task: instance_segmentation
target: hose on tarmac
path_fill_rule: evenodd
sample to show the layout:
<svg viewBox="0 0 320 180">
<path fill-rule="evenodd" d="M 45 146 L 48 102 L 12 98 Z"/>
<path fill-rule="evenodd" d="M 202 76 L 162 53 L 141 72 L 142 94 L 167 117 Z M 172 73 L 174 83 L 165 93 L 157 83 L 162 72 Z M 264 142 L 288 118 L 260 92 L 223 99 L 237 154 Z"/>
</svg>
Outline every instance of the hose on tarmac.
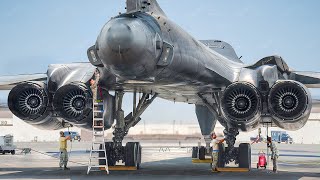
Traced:
<svg viewBox="0 0 320 180">
<path fill-rule="evenodd" d="M 30 148 L 30 150 L 43 155 L 54 158 L 60 160 L 60 158 L 49 154 L 47 153 L 42 152 L 34 149 Z M 73 161 L 71 161 L 69 160 L 68 162 L 80 165 L 88 166 L 88 164 L 81 163 Z M 16 149 L 22 150 L 24 149 L 18 148 Z"/>
</svg>

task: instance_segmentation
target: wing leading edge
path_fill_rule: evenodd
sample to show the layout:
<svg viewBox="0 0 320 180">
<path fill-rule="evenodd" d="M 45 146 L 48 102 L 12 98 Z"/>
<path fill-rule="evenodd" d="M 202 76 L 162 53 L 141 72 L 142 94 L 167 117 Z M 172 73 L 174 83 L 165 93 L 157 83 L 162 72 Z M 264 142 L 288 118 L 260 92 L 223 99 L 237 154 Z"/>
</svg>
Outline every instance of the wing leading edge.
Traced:
<svg viewBox="0 0 320 180">
<path fill-rule="evenodd" d="M 320 72 L 310 72 L 296 71 L 292 71 L 289 76 L 289 79 L 298 81 L 304 84 L 306 87 L 311 88 L 320 88 Z"/>
<path fill-rule="evenodd" d="M 36 81 L 43 82 L 47 80 L 47 74 L 44 74 L 41 73 L 37 74 L 30 74 L 6 76 L 0 76 L 0 90 L 10 90 L 15 86 L 20 83 L 28 81 Z"/>
</svg>

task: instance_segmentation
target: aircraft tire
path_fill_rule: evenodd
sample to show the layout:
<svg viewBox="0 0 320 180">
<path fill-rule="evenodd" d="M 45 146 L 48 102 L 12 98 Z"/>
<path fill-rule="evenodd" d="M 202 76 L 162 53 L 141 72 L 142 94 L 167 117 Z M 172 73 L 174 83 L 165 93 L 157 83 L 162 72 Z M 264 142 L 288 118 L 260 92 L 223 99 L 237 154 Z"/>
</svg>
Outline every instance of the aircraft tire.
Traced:
<svg viewBox="0 0 320 180">
<path fill-rule="evenodd" d="M 108 162 L 108 166 L 115 166 L 115 162 L 116 163 L 112 158 L 112 153 L 114 152 L 113 147 L 113 142 L 105 142 L 105 146 L 107 157 Z M 99 165 L 103 165 L 107 164 L 105 162 L 105 160 L 99 160 Z M 99 152 L 99 157 L 104 157 L 104 152 Z M 102 149 L 102 146 L 100 146 L 99 149 Z"/>
<path fill-rule="evenodd" d="M 139 142 L 135 142 L 137 149 L 137 169 L 140 169 L 141 165 L 142 153 L 142 148 Z"/>
<path fill-rule="evenodd" d="M 219 149 L 218 160 L 217 166 L 221 168 L 225 167 L 225 158 L 224 160 L 225 154 L 225 150 L 224 143 L 223 145 L 222 143 L 218 145 Z"/>
<path fill-rule="evenodd" d="M 193 159 L 197 159 L 198 157 L 199 148 L 197 147 L 192 147 L 192 157 Z"/>
<path fill-rule="evenodd" d="M 133 166 L 138 168 L 138 154 L 139 149 L 136 143 L 134 142 L 128 142 L 125 147 L 125 166 Z"/>
<path fill-rule="evenodd" d="M 238 155 L 239 161 L 239 168 L 246 168 L 251 169 L 251 147 L 249 143 L 241 143 L 239 146 L 239 157 Z"/>
<path fill-rule="evenodd" d="M 202 145 L 199 149 L 199 159 L 201 160 L 205 160 L 205 158 L 206 148 L 203 146 Z"/>
</svg>

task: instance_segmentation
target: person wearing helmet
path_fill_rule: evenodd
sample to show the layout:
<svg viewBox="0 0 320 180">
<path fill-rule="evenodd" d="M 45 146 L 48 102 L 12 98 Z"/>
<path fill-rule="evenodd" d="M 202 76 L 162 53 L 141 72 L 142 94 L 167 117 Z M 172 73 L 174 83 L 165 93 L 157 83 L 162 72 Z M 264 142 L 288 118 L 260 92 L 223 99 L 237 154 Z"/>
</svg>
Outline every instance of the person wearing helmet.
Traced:
<svg viewBox="0 0 320 180">
<path fill-rule="evenodd" d="M 218 139 L 216 134 L 215 133 L 214 131 L 211 135 L 212 141 L 211 140 L 212 148 L 212 172 L 217 172 L 218 154 L 219 156 L 219 144 L 223 143 L 224 142 L 224 138 L 222 138 Z"/>
<path fill-rule="evenodd" d="M 65 135 L 63 131 L 60 131 L 60 136 L 59 140 L 60 148 L 60 161 L 59 166 L 61 170 L 62 166 L 64 170 L 69 170 L 69 168 L 67 168 L 68 159 L 67 146 L 67 140 L 71 140 L 71 136 L 66 136 L 65 138 Z"/>
</svg>

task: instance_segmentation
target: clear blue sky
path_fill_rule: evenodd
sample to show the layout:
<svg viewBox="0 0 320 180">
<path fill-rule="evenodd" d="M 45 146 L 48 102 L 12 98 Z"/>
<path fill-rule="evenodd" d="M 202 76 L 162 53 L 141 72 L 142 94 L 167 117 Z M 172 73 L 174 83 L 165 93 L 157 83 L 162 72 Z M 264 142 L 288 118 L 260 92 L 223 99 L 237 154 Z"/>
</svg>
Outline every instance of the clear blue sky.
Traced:
<svg viewBox="0 0 320 180">
<path fill-rule="evenodd" d="M 220 39 L 228 42 L 233 45 L 238 55 L 243 57 L 243 62 L 252 63 L 266 56 L 275 54 L 280 55 L 286 60 L 290 67 L 297 70 L 312 71 L 320 71 L 319 49 L 320 45 L 320 20 L 320 1 L 314 0 L 305 1 L 291 0 L 270 0 L 266 1 L 246 0 L 226 0 L 222 1 L 212 0 L 157 0 L 168 16 L 197 39 Z M 0 75 L 42 72 L 46 72 L 47 64 L 87 61 L 86 52 L 87 48 L 94 44 L 97 36 L 104 23 L 119 12 L 124 12 L 125 0 L 96 0 L 92 1 L 76 0 L 57 0 L 53 1 L 31 0 L 26 1 L 10 0 L 1 0 L 0 5 Z M 186 120 L 190 121 L 195 119 L 194 109 L 193 105 L 174 104 L 163 100 L 157 100 L 142 117 L 147 121 L 174 120 Z M 6 92 L 2 92 L 0 96 L 2 100 Z M 131 107 L 130 103 L 126 103 L 127 108 Z"/>
</svg>

